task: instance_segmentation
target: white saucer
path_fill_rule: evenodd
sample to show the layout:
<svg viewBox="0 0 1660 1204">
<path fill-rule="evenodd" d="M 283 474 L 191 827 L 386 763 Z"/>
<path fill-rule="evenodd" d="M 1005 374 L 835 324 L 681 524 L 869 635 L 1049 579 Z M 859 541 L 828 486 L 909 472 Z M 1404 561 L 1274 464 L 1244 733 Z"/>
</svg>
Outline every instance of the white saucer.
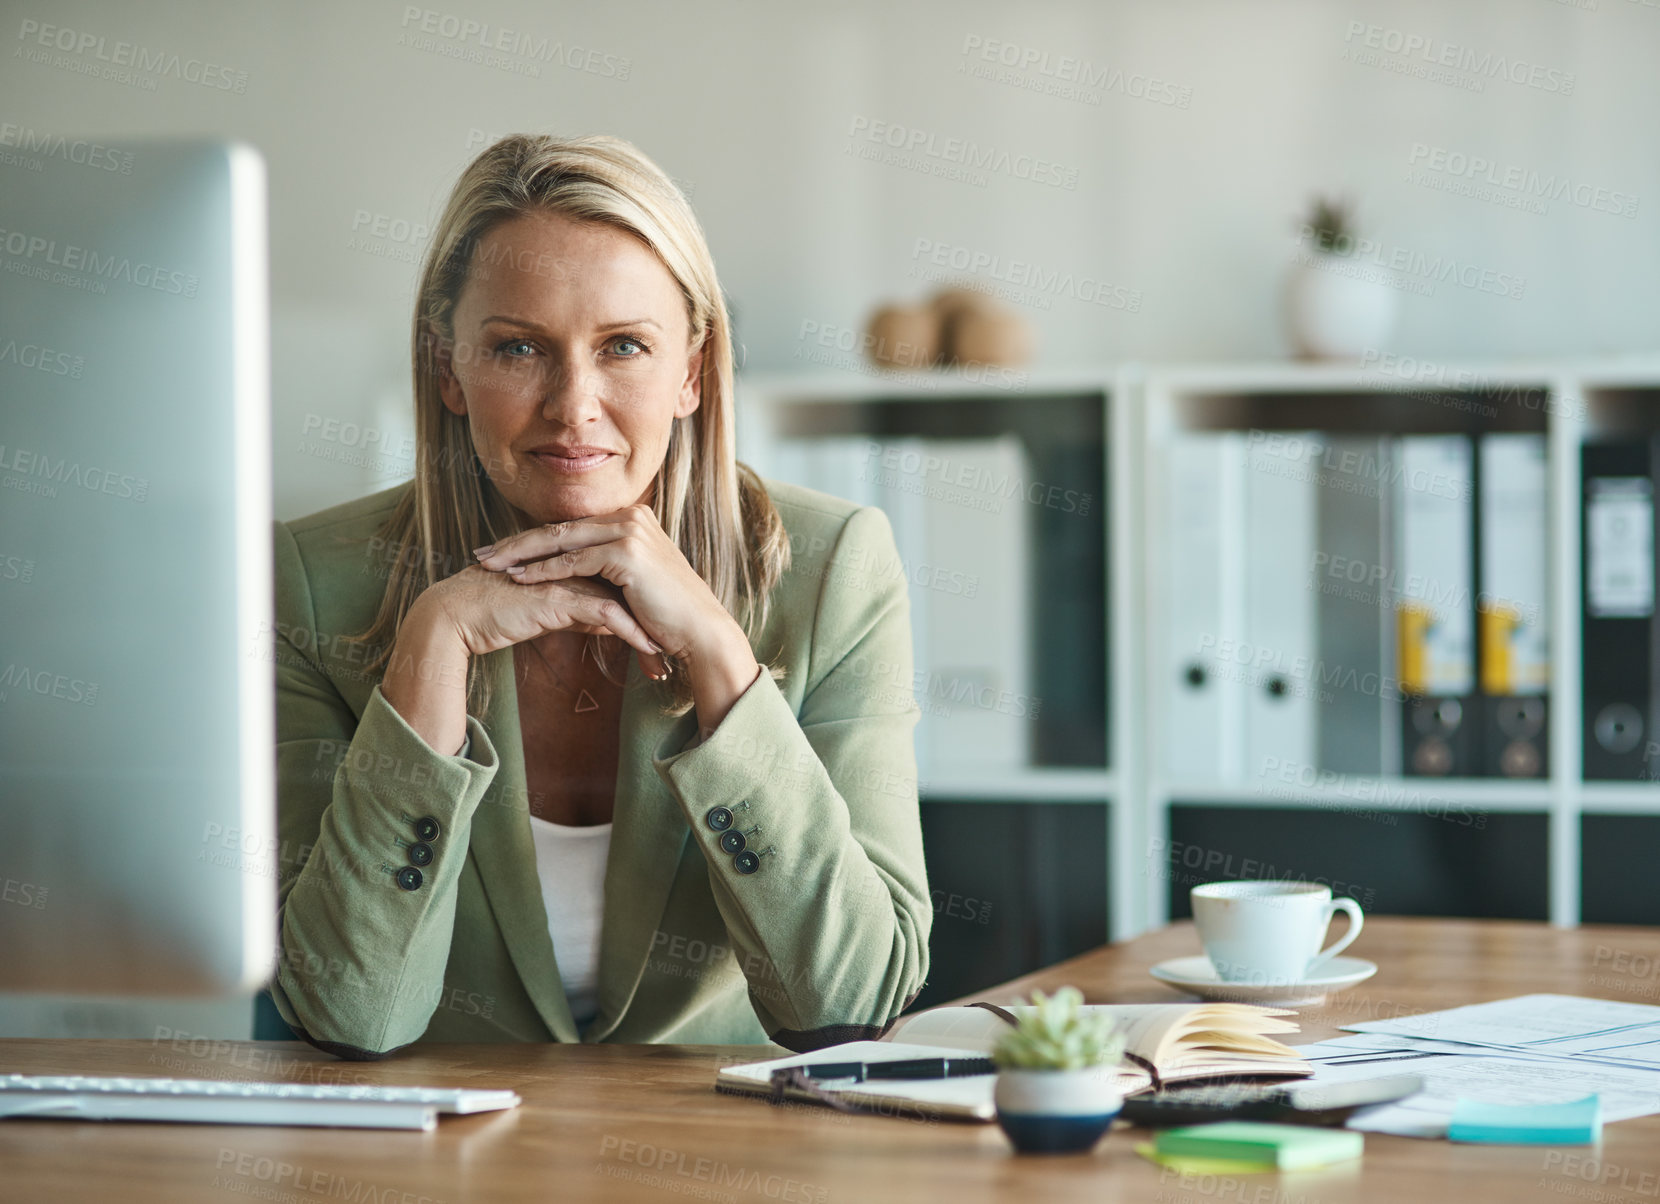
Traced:
<svg viewBox="0 0 1660 1204">
<path fill-rule="evenodd" d="M 1200 955 L 1167 960 L 1151 968 L 1152 976 L 1173 987 L 1203 999 L 1274 1006 L 1301 1006 L 1323 1003 L 1328 994 L 1354 985 L 1374 975 L 1379 967 L 1366 960 L 1341 956 L 1333 958 L 1322 971 L 1303 982 L 1267 985 L 1244 982 L 1225 982 L 1219 979 L 1208 957 Z"/>
</svg>

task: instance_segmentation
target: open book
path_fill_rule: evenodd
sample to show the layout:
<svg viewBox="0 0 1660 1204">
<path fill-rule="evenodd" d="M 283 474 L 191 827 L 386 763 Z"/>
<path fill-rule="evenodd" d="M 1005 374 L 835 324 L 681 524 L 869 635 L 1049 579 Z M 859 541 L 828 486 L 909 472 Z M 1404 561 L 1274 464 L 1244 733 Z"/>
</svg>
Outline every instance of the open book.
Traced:
<svg viewBox="0 0 1660 1204">
<path fill-rule="evenodd" d="M 1120 1091 L 1126 1095 L 1151 1088 L 1155 1074 L 1161 1083 L 1224 1077 L 1294 1078 L 1310 1075 L 1313 1069 L 1297 1052 L 1267 1034 L 1299 1031 L 1290 1010 L 1229 1003 L 1085 1005 L 1081 1011 L 1113 1015 L 1126 1035 L 1126 1063 L 1117 1070 Z M 846 1043 L 805 1054 L 723 1068 L 717 1072 L 716 1090 L 749 1094 L 772 1095 L 771 1074 L 774 1069 L 825 1062 L 894 1060 L 969 1054 L 986 1057 L 1012 1020 L 1031 1010 L 1028 1005 L 976 1005 L 932 1009 L 899 1019 L 881 1040 Z M 819 1090 L 849 1105 L 913 1117 L 938 1116 L 975 1120 L 994 1120 L 994 1074 L 949 1079 L 829 1083 Z M 785 1097 L 823 1102 L 813 1091 L 786 1086 Z"/>
</svg>

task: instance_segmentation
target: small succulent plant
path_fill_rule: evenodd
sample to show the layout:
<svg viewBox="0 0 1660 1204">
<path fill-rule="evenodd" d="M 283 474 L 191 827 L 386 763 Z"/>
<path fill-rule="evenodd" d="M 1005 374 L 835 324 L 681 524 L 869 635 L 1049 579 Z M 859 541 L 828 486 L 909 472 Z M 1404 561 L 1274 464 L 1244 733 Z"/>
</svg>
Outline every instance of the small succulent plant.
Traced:
<svg viewBox="0 0 1660 1204">
<path fill-rule="evenodd" d="M 999 1069 L 1081 1069 L 1101 1065 L 1116 1065 L 1123 1056 L 1125 1036 L 1110 1015 L 1081 1013 L 1083 994 L 1075 987 L 1065 986 L 1049 997 L 1039 990 L 1032 993 L 1033 1010 L 1021 1017 L 1014 1029 L 1001 1036 L 990 1055 Z"/>
<path fill-rule="evenodd" d="M 1316 249 L 1326 253 L 1347 254 L 1353 249 L 1354 238 L 1352 201 L 1334 197 L 1316 196 L 1312 202 L 1309 214 L 1303 226 L 1304 236 L 1312 240 Z"/>
</svg>

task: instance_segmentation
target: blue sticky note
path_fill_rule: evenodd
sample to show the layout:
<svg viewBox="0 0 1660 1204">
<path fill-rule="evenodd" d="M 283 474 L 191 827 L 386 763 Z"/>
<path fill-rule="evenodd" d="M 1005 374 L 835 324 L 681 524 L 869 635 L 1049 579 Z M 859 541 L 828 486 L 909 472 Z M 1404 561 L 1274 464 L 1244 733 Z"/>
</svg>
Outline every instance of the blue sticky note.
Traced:
<svg viewBox="0 0 1660 1204">
<path fill-rule="evenodd" d="M 1457 1142 L 1506 1144 L 1553 1144 L 1586 1145 L 1600 1141 L 1602 1120 L 1600 1095 L 1594 1094 L 1579 1100 L 1551 1104 L 1509 1105 L 1458 1098 L 1447 1139 Z"/>
</svg>

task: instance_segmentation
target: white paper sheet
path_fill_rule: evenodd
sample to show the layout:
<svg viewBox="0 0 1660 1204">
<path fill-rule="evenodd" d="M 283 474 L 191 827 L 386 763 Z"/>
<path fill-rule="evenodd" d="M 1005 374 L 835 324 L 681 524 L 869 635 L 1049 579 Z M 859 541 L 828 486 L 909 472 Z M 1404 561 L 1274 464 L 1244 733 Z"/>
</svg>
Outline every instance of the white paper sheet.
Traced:
<svg viewBox="0 0 1660 1204">
<path fill-rule="evenodd" d="M 1514 1050 L 1498 1047 L 1478 1046 L 1460 1042 L 1369 1033 L 1357 1033 L 1319 1043 L 1322 1063 L 1333 1065 L 1403 1060 L 1445 1054 L 1472 1056 L 1508 1057 L 1526 1060 L 1551 1061 L 1564 1056 L 1578 1062 L 1578 1057 L 1527 1050 Z"/>
<path fill-rule="evenodd" d="M 1524 996 L 1430 1013 L 1343 1025 L 1345 1031 L 1382 1033 L 1505 1047 L 1549 1048 L 1592 1037 L 1622 1035 L 1631 1040 L 1660 1041 L 1660 1007 L 1571 996 L 1541 994 Z"/>
<path fill-rule="evenodd" d="M 1347 1122 L 1351 1129 L 1417 1137 L 1444 1138 L 1458 1097 L 1510 1104 L 1567 1102 L 1597 1092 L 1602 1098 L 1604 1122 L 1660 1113 L 1660 1073 L 1595 1064 L 1583 1065 L 1560 1058 L 1505 1054 L 1500 1051 L 1433 1052 L 1422 1048 L 1395 1050 L 1401 1058 L 1384 1059 L 1387 1050 L 1372 1051 L 1378 1056 L 1359 1062 L 1349 1060 L 1365 1052 L 1341 1038 L 1298 1048 L 1316 1067 L 1312 1083 L 1354 1081 L 1407 1070 L 1425 1077 L 1425 1090 L 1407 1099 L 1358 1113 Z"/>
</svg>

